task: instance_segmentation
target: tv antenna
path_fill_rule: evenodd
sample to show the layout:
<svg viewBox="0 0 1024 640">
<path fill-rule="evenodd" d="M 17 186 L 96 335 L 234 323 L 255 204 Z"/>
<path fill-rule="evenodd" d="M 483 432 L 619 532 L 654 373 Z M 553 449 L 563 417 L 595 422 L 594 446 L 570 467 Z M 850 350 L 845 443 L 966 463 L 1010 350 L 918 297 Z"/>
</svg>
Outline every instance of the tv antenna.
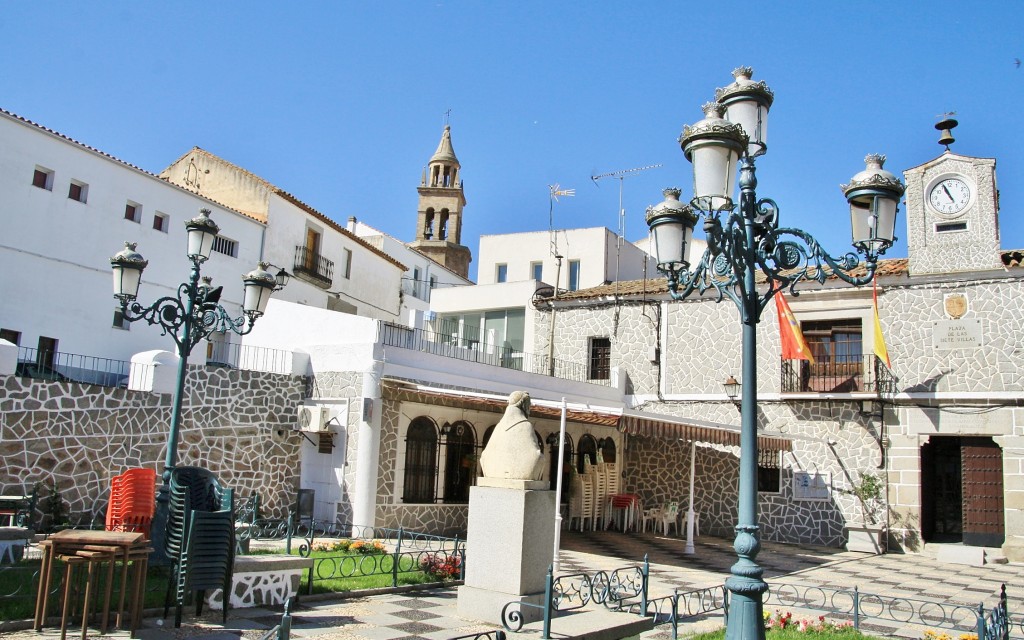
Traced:
<svg viewBox="0 0 1024 640">
<path fill-rule="evenodd" d="M 560 196 L 565 197 L 571 197 L 575 196 L 575 189 L 562 189 L 559 184 L 556 183 L 549 186 L 549 225 L 550 245 L 551 255 L 559 260 L 559 266 L 562 257 L 558 251 L 557 242 L 557 235 L 553 220 L 553 206 Z"/>
<path fill-rule="evenodd" d="M 653 169 L 660 168 L 662 164 L 657 164 L 606 173 L 597 175 L 592 175 L 591 178 L 595 185 L 599 187 L 598 181 L 605 178 L 615 178 L 619 179 L 618 236 L 616 251 L 616 275 L 615 279 L 617 284 L 619 277 L 619 256 L 622 244 L 625 237 L 625 211 L 623 207 L 623 183 L 625 178 L 641 172 Z"/>
</svg>

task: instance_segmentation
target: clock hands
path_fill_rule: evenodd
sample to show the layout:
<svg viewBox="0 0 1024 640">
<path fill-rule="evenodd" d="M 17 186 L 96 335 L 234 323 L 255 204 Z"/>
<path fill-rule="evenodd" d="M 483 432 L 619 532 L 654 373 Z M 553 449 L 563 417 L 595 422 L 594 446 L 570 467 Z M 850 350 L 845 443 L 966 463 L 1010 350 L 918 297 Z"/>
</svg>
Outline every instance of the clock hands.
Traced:
<svg viewBox="0 0 1024 640">
<path fill-rule="evenodd" d="M 951 202 L 955 202 L 955 200 L 948 188 L 944 183 L 941 188 L 950 200 Z"/>
</svg>

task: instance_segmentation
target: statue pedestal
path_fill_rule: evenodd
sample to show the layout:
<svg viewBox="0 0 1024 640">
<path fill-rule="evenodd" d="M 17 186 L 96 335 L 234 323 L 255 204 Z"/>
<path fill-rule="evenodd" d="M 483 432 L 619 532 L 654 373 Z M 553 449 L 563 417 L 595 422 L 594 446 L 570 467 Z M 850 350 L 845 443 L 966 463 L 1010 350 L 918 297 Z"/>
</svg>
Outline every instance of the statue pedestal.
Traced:
<svg viewBox="0 0 1024 640">
<path fill-rule="evenodd" d="M 480 478 L 477 485 L 470 489 L 466 569 L 463 586 L 458 588 L 458 615 L 500 625 L 502 608 L 511 601 L 543 604 L 547 571 L 552 562 L 555 530 L 555 492 L 547 490 L 547 482 Z M 526 622 L 541 619 L 543 610 L 522 606 L 521 612 Z"/>
</svg>

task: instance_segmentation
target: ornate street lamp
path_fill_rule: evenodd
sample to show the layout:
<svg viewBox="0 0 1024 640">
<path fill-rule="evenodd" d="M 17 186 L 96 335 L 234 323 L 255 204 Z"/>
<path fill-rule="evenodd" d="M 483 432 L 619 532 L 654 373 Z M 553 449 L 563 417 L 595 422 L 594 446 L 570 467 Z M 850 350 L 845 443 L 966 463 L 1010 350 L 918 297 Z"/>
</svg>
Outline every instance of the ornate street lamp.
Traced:
<svg viewBox="0 0 1024 640">
<path fill-rule="evenodd" d="M 209 210 L 203 209 L 197 217 L 186 222 L 187 236 L 187 255 L 192 264 L 190 280 L 179 285 L 176 296 L 164 296 L 146 308 L 136 301 L 142 273 L 148 263 L 135 249 L 137 244 L 125 242 L 125 248 L 110 259 L 113 274 L 114 296 L 120 302 L 123 316 L 130 321 L 144 320 L 151 325 L 160 325 L 163 335 L 169 335 L 176 344 L 179 358 L 176 384 L 172 401 L 172 412 L 163 473 L 163 484 L 157 496 L 157 509 L 152 529 L 157 558 L 163 558 L 163 544 L 168 512 L 170 475 L 176 465 L 183 395 L 189 354 L 196 345 L 212 333 L 229 331 L 241 335 L 250 333 L 255 322 L 264 313 L 271 293 L 287 284 L 288 274 L 282 269 L 276 276 L 266 271 L 269 265 L 264 262 L 243 277 L 244 289 L 242 315 L 235 319 L 219 303 L 222 287 L 213 287 L 210 278 L 200 276 L 201 264 L 208 259 L 219 228 L 209 217 Z"/>
<path fill-rule="evenodd" d="M 704 105 L 705 119 L 684 128 L 679 141 L 683 152 L 693 165 L 694 191 L 689 216 L 667 200 L 647 210 L 658 267 L 667 277 L 670 296 L 676 300 L 714 288 L 718 301 L 728 298 L 738 306 L 742 322 L 742 382 L 738 517 L 734 547 L 739 558 L 725 584 L 731 593 L 726 640 L 764 640 L 762 597 L 767 588 L 755 559 L 760 549 L 757 509 L 757 425 L 756 328 L 763 310 L 778 290 L 788 289 L 795 296 L 799 283 L 812 280 L 820 284 L 833 275 L 855 286 L 871 283 L 879 257 L 893 244 L 896 212 L 905 187 L 896 176 L 882 168 L 885 156 L 871 155 L 866 158 L 867 167 L 842 188 L 849 204 L 853 229 L 853 245 L 864 261 L 851 251 L 837 258 L 823 250 L 816 239 L 800 229 L 780 227 L 776 202 L 756 196 L 755 158 L 766 153 L 765 135 L 773 94 L 764 82 L 751 81 L 752 69 L 744 66 L 734 71 L 735 83 L 716 92 L 716 102 Z M 708 248 L 692 268 L 687 254 L 698 215 L 703 215 Z M 733 201 L 733 176 L 739 164 L 739 203 Z M 662 248 L 661 241 L 677 237 L 679 246 Z M 754 276 L 758 271 L 767 278 L 759 290 Z"/>
</svg>

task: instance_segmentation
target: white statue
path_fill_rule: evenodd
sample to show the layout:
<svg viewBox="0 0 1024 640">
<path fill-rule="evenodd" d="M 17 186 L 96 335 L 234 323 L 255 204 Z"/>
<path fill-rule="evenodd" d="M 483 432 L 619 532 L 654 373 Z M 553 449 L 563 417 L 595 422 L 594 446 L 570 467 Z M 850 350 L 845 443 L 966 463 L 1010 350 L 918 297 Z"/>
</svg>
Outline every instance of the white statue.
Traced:
<svg viewBox="0 0 1024 640">
<path fill-rule="evenodd" d="M 508 405 L 501 421 L 496 425 L 488 442 L 481 455 L 480 462 L 484 477 L 515 480 L 540 480 L 543 473 L 543 454 L 536 437 L 533 425 L 528 420 L 530 409 L 530 395 L 524 391 L 516 391 L 509 395 Z"/>
</svg>

